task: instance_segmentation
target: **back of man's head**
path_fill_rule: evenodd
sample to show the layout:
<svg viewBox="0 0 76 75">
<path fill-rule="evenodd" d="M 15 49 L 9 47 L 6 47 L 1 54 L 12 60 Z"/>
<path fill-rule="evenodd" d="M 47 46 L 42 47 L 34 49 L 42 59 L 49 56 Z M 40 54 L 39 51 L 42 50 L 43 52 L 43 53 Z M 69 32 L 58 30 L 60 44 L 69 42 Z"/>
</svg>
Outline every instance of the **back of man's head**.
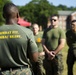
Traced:
<svg viewBox="0 0 76 75">
<path fill-rule="evenodd" d="M 3 17 L 6 19 L 14 18 L 19 16 L 19 14 L 17 6 L 12 3 L 6 3 L 3 8 Z"/>
</svg>

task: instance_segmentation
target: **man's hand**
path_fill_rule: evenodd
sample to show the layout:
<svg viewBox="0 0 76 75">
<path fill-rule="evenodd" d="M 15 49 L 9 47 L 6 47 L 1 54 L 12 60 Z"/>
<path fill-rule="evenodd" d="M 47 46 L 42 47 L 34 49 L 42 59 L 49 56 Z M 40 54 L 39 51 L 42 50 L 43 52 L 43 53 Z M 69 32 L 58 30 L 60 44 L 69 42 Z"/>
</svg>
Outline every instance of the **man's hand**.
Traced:
<svg viewBox="0 0 76 75">
<path fill-rule="evenodd" d="M 48 56 L 48 60 L 50 60 L 54 59 L 55 56 L 54 51 L 49 51 Z"/>
</svg>

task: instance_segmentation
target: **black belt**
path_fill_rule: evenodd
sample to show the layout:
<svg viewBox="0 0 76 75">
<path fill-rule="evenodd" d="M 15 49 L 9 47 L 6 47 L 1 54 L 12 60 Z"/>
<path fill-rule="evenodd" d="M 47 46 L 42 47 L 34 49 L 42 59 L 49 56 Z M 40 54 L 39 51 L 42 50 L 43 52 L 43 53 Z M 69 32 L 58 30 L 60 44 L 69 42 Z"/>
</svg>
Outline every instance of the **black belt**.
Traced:
<svg viewBox="0 0 76 75">
<path fill-rule="evenodd" d="M 5 68 L 1 68 L 1 71 L 12 70 L 22 69 L 29 68 L 28 64 L 27 66 L 23 66 L 17 67 L 12 67 L 8 68 L 10 67 Z"/>
</svg>

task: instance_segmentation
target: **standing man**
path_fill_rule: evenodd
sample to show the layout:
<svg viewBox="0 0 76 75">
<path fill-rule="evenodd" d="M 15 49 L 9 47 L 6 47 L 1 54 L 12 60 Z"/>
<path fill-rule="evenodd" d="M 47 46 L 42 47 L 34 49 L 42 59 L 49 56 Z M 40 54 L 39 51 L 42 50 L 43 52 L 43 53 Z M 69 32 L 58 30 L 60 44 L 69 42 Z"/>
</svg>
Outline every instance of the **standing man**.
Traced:
<svg viewBox="0 0 76 75">
<path fill-rule="evenodd" d="M 42 45 L 42 39 L 43 33 L 41 32 L 39 32 L 39 28 L 38 23 L 37 25 L 36 23 L 32 25 L 34 36 L 36 43 L 38 47 L 39 56 L 38 63 L 37 64 L 33 63 L 33 67 L 34 73 L 36 75 L 45 75 L 45 71 L 43 65 L 43 61 L 45 53 L 44 53 Z"/>
<path fill-rule="evenodd" d="M 71 29 L 66 32 L 67 42 L 68 47 L 69 46 L 67 58 L 67 62 L 68 70 L 68 75 L 73 75 L 73 67 L 74 63 L 76 60 L 76 20 L 72 20 L 71 23 Z"/>
<path fill-rule="evenodd" d="M 38 49 L 36 44 L 34 40 L 34 37 L 32 31 L 19 25 L 17 25 L 17 23 L 19 16 L 19 12 L 17 7 L 15 7 L 17 6 L 11 3 L 8 3 L 4 5 L 3 10 L 3 17 L 4 17 L 6 21 L 6 25 L 0 26 L 0 66 L 1 70 L 0 71 L 0 75 L 32 75 L 32 71 L 30 67 L 30 63 L 29 60 L 34 61 L 32 62 L 37 62 L 38 60 Z"/>
<path fill-rule="evenodd" d="M 43 38 L 43 46 L 45 53 L 45 63 L 44 63 L 46 71 L 46 75 L 61 75 L 62 73 L 63 68 L 62 61 L 62 55 L 61 51 L 65 44 L 65 34 L 63 30 L 58 27 L 59 17 L 58 15 L 52 15 L 50 20 L 51 22 L 51 26 L 44 31 Z"/>
</svg>

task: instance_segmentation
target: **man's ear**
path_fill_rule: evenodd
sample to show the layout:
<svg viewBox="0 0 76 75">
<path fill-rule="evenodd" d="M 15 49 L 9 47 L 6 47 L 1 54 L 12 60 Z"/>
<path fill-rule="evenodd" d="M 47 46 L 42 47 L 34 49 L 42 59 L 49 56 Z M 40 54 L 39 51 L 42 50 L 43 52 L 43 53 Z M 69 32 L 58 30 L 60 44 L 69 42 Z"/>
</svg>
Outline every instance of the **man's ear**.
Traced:
<svg viewBox="0 0 76 75">
<path fill-rule="evenodd" d="M 17 13 L 17 22 L 18 22 L 20 15 L 19 17 L 19 13 Z"/>
<path fill-rule="evenodd" d="M 18 12 L 17 14 L 17 18 L 19 18 L 20 17 Z"/>
</svg>

